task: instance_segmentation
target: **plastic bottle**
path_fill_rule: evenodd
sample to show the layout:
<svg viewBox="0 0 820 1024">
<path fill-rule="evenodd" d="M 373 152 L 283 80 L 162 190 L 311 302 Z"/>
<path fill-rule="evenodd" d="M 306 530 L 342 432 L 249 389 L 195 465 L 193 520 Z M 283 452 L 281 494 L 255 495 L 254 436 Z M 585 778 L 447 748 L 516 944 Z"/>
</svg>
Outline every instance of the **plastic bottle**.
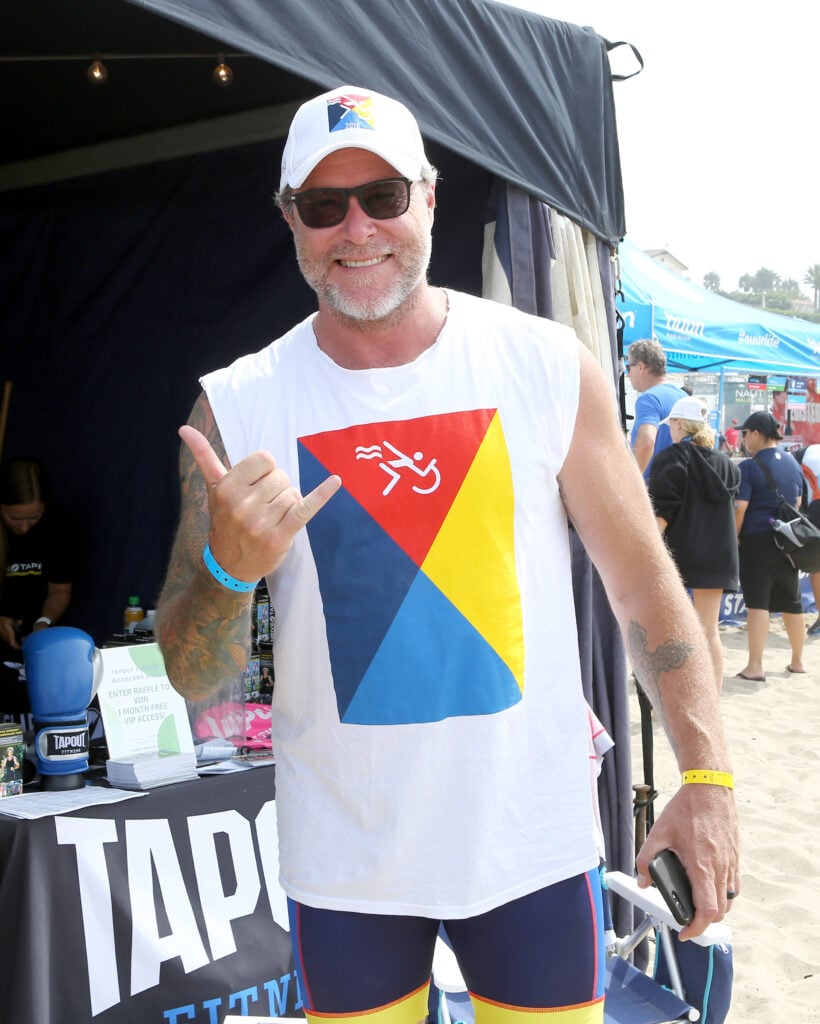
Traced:
<svg viewBox="0 0 820 1024">
<path fill-rule="evenodd" d="M 124 631 L 127 633 L 133 633 L 135 628 L 136 623 L 144 618 L 144 611 L 140 604 L 140 600 L 138 596 L 130 596 L 128 600 L 128 605 L 124 611 Z"/>
<path fill-rule="evenodd" d="M 793 522 L 798 522 L 799 520 L 786 522 L 779 519 L 770 519 L 769 522 L 775 531 L 781 534 L 797 547 L 803 547 L 803 541 L 796 536 L 793 531 Z"/>
</svg>

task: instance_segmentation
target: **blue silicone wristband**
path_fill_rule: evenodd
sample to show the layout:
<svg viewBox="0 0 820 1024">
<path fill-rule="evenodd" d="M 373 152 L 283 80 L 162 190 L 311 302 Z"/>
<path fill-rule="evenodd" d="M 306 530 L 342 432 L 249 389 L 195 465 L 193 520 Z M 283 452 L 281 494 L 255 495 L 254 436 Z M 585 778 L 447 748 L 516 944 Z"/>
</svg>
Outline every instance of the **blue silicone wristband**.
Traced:
<svg viewBox="0 0 820 1024">
<path fill-rule="evenodd" d="M 247 582 L 237 579 L 226 572 L 218 563 L 215 559 L 207 542 L 203 551 L 203 558 L 205 565 L 213 577 L 226 588 L 236 592 L 246 593 L 255 590 L 258 582 Z"/>
</svg>

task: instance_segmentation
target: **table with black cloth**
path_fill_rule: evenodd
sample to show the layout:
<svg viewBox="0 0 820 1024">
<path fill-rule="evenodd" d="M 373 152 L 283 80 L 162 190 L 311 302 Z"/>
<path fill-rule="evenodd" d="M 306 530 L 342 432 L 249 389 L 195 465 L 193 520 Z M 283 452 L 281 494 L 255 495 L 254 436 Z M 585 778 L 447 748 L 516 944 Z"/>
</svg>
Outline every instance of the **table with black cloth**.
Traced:
<svg viewBox="0 0 820 1024">
<path fill-rule="evenodd" d="M 20 820 L 0 813 L 0 1021 L 31 1021 L 40 1024 L 137 1024 L 219 1024 L 228 1013 L 267 1016 L 300 1016 L 302 1009 L 290 946 L 284 893 L 279 889 L 273 765 L 161 787 L 139 797 L 33 820 Z"/>
</svg>

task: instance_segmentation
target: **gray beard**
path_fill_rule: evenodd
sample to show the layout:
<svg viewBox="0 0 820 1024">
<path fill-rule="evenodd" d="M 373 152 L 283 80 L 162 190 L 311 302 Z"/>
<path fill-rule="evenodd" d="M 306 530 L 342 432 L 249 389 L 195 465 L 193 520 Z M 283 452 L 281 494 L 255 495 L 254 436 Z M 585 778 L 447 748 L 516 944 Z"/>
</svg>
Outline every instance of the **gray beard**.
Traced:
<svg viewBox="0 0 820 1024">
<path fill-rule="evenodd" d="M 403 318 L 405 304 L 425 280 L 430 258 L 432 241 L 429 233 L 421 245 L 394 251 L 393 255 L 406 261 L 399 278 L 386 293 L 376 296 L 352 294 L 329 282 L 324 267 L 320 270 L 315 261 L 305 258 L 297 244 L 297 260 L 304 278 L 322 303 L 341 318 L 362 328 L 381 326 Z M 370 282 L 359 278 L 365 293 Z M 367 257 L 360 253 L 357 258 Z"/>
</svg>

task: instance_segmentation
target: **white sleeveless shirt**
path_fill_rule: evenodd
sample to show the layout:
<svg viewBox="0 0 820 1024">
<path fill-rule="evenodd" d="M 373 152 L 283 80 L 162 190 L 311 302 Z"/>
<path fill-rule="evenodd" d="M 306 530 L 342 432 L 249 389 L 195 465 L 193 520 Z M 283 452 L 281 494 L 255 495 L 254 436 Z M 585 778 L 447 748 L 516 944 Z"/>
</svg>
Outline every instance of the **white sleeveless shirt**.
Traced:
<svg viewBox="0 0 820 1024">
<path fill-rule="evenodd" d="M 455 918 L 472 916 L 597 865 L 588 758 L 587 713 L 581 687 L 567 525 L 556 479 L 572 439 L 579 392 L 578 340 L 567 328 L 488 301 L 451 291 L 448 319 L 436 343 L 409 365 L 368 370 L 344 370 L 318 349 L 310 317 L 273 344 L 201 379 L 232 465 L 257 449 L 268 449 L 304 495 L 332 472 L 342 477 L 342 488 L 297 537 L 283 565 L 267 580 L 277 617 L 273 714 L 281 885 L 291 898 L 312 906 L 350 911 Z"/>
</svg>

